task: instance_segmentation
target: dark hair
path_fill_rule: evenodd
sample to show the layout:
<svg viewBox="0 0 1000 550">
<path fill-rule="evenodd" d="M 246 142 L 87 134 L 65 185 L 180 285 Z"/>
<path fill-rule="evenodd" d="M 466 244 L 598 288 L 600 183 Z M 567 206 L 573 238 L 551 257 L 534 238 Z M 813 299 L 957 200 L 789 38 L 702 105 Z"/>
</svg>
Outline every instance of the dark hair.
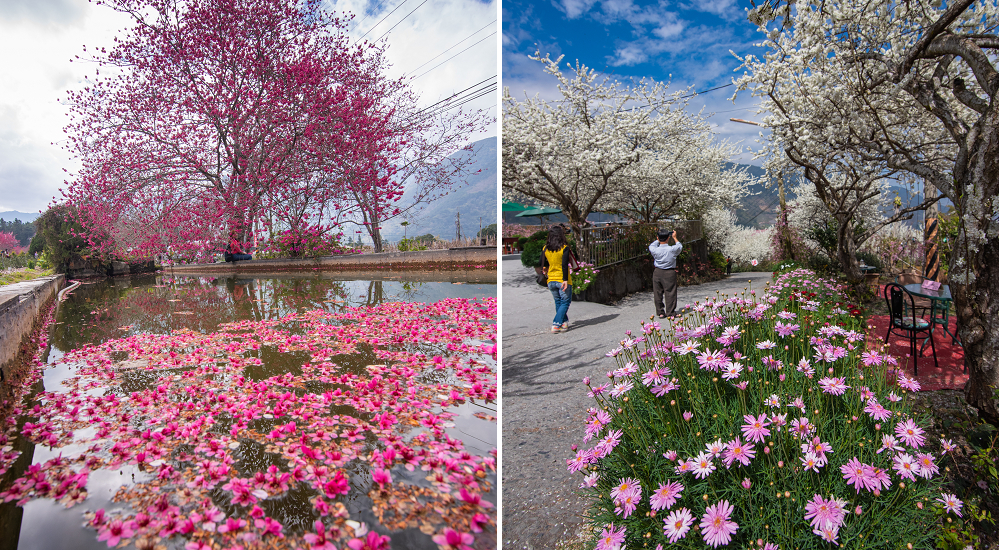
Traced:
<svg viewBox="0 0 1000 550">
<path fill-rule="evenodd" d="M 557 226 L 550 229 L 546 243 L 545 248 L 550 251 L 555 252 L 561 249 L 562 247 L 567 245 L 567 242 L 564 231 L 562 227 Z"/>
<path fill-rule="evenodd" d="M 672 232 L 673 231 L 667 230 L 660 230 L 658 233 L 658 240 L 662 241 L 666 241 L 670 236 Z"/>
</svg>

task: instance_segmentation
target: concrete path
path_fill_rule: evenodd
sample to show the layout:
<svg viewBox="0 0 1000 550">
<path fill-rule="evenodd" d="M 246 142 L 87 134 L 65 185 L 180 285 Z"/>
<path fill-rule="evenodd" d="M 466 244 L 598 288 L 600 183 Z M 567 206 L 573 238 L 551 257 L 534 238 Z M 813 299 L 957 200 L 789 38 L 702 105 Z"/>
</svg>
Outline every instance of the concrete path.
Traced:
<svg viewBox="0 0 1000 550">
<path fill-rule="evenodd" d="M 654 313 L 651 291 L 634 294 L 612 306 L 576 301 L 569 308 L 570 330 L 559 334 L 550 333 L 554 304 L 550 292 L 534 283 L 534 269 L 522 267 L 519 259 L 503 259 L 502 264 L 502 479 L 503 547 L 511 549 L 547 549 L 556 547 L 557 543 L 574 541 L 581 529 L 586 502 L 576 494 L 583 476 L 567 472 L 566 460 L 572 457 L 571 444 L 581 444 L 587 408 L 594 405 L 581 381 L 586 375 L 601 381 L 616 364 L 604 354 L 624 338 L 626 330 L 639 331 L 641 322 Z M 721 281 L 678 289 L 678 308 L 719 292 L 733 294 L 749 286 L 760 290 L 771 277 L 771 273 L 739 273 Z"/>
</svg>

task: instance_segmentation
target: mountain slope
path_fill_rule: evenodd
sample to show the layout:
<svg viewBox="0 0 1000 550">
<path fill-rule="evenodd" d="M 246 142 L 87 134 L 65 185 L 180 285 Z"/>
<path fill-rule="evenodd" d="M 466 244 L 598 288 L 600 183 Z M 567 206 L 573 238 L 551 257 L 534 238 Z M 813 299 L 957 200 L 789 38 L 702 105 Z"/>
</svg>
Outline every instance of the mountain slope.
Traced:
<svg viewBox="0 0 1000 550">
<path fill-rule="evenodd" d="M 417 213 L 409 217 L 410 225 L 406 227 L 405 236 L 412 237 L 429 233 L 446 240 L 454 239 L 456 235 L 456 213 L 460 216 L 462 237 L 474 237 L 479 230 L 481 218 L 482 228 L 497 222 L 497 137 L 490 137 L 473 143 L 472 160 L 468 175 L 458 188 L 447 195 L 432 202 Z M 404 219 L 399 219 L 383 224 L 383 234 L 385 239 L 395 242 L 404 236 L 403 228 L 399 223 Z M 469 152 L 460 152 L 455 154 L 469 156 Z M 408 196 L 404 195 L 402 202 L 406 203 Z"/>
</svg>

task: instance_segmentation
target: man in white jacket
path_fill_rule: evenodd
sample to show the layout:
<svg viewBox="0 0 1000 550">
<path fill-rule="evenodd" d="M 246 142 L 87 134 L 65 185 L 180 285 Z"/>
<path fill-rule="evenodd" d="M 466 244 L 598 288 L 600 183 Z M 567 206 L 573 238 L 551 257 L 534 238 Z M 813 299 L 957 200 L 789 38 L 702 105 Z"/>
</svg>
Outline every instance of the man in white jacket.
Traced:
<svg viewBox="0 0 1000 550">
<path fill-rule="evenodd" d="M 656 314 L 660 318 L 676 315 L 677 287 L 676 260 L 682 249 L 682 245 L 676 238 L 676 231 L 661 230 L 658 234 L 658 240 L 652 242 L 649 246 L 649 250 L 654 259 L 654 270 L 652 278 L 653 286 L 653 296 Z M 667 244 L 671 239 L 675 244 Z"/>
</svg>

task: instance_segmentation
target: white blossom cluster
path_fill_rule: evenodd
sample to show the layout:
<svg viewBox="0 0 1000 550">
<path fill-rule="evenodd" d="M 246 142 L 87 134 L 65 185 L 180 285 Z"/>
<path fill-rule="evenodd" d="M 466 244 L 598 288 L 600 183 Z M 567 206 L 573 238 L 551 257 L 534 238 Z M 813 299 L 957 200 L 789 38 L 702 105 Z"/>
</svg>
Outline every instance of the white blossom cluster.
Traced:
<svg viewBox="0 0 1000 550">
<path fill-rule="evenodd" d="M 771 245 L 774 228 L 756 229 L 741 226 L 736 224 L 736 215 L 731 211 L 723 208 L 715 207 L 708 210 L 703 217 L 703 231 L 709 247 L 719 250 L 726 256 L 732 257 L 735 261 L 748 262 L 755 260 L 762 261 L 768 259 L 771 255 Z"/>
<path fill-rule="evenodd" d="M 725 171 L 722 164 L 738 151 L 733 144 L 715 141 L 706 117 L 686 112 L 685 90 L 670 92 L 668 84 L 643 80 L 625 85 L 577 63 L 571 76 L 564 75 L 559 65 L 562 57 L 555 60 L 535 54 L 547 74 L 557 79 L 561 98 L 554 102 L 531 96 L 519 102 L 508 89 L 504 90 L 502 144 L 503 166 L 502 186 L 505 199 L 526 197 L 562 208 L 572 224 L 581 223 L 591 211 L 614 211 L 634 219 L 650 221 L 674 214 L 691 214 L 701 212 L 710 204 L 734 204 L 742 196 L 749 177 L 744 171 Z"/>
</svg>

